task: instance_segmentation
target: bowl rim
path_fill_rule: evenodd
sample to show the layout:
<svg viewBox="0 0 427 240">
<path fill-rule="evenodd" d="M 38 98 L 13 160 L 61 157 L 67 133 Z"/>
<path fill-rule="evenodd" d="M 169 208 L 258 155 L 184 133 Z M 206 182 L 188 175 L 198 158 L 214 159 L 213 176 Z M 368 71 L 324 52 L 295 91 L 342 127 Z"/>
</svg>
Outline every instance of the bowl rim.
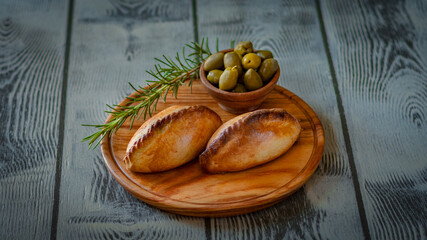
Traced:
<svg viewBox="0 0 427 240">
<path fill-rule="evenodd" d="M 209 82 L 206 77 L 206 71 L 204 70 L 204 66 L 206 59 L 204 60 L 200 68 L 200 78 L 204 86 L 211 90 L 212 91 L 222 95 L 228 97 L 246 98 L 251 96 L 252 95 L 264 95 L 269 92 L 277 83 L 279 79 L 280 75 L 280 65 L 278 68 L 275 74 L 269 82 L 268 84 L 256 90 L 242 93 L 235 93 L 222 90 L 216 87 Z M 229 48 L 231 49 L 227 49 L 219 51 L 225 53 L 230 52 L 234 50 L 234 48 Z"/>
</svg>

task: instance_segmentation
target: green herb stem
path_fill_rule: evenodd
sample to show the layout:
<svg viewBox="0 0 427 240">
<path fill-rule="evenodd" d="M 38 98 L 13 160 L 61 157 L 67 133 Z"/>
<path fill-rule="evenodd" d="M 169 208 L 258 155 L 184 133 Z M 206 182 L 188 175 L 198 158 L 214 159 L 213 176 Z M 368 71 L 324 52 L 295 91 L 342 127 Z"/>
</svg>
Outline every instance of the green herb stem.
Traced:
<svg viewBox="0 0 427 240">
<path fill-rule="evenodd" d="M 137 92 L 135 97 L 127 97 L 128 100 L 126 105 L 106 105 L 112 110 L 104 111 L 112 116 L 110 120 L 103 124 L 94 125 L 90 124 L 84 124 L 82 125 L 97 128 L 96 132 L 82 139 L 82 141 L 89 141 L 89 148 L 96 148 L 106 136 L 110 137 L 112 133 L 117 131 L 127 119 L 130 119 L 130 127 L 131 129 L 135 119 L 139 119 L 142 115 L 145 118 L 152 115 L 156 108 L 159 99 L 161 98 L 165 102 L 169 91 L 171 95 L 177 97 L 178 89 L 187 80 L 189 80 L 188 86 L 191 86 L 193 81 L 199 77 L 199 71 L 201 64 L 206 58 L 212 54 L 209 48 L 207 40 L 202 40 L 201 44 L 193 42 L 184 47 L 181 56 L 177 53 L 174 59 L 163 55 L 163 59 L 155 58 L 158 63 L 154 65 L 154 69 L 146 72 L 156 80 L 147 80 L 149 84 L 146 88 L 139 86 L 136 88 L 130 83 L 131 88 Z M 192 53 L 185 55 L 186 46 L 191 49 Z"/>
</svg>

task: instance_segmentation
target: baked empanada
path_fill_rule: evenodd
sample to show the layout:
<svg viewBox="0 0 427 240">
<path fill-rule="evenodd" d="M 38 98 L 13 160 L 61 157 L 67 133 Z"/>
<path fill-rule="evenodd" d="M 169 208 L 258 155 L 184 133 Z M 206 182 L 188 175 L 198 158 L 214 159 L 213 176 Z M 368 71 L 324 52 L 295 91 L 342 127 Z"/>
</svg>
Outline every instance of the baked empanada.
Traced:
<svg viewBox="0 0 427 240">
<path fill-rule="evenodd" d="M 297 119 L 283 109 L 263 109 L 243 114 L 232 119 L 225 123 L 214 133 L 209 141 L 205 151 L 199 157 L 200 164 L 204 170 L 210 173 L 230 172 L 243 170 L 265 163 L 274 159 L 286 152 L 294 143 L 298 138 L 301 131 L 301 127 Z"/>
<path fill-rule="evenodd" d="M 160 112 L 145 122 L 137 131 L 129 142 L 124 160 L 126 167 L 131 171 L 148 173 L 164 171 L 175 168 L 196 158 L 202 152 L 211 136 L 222 123 L 220 117 L 212 110 L 204 106 L 172 106 Z"/>
</svg>

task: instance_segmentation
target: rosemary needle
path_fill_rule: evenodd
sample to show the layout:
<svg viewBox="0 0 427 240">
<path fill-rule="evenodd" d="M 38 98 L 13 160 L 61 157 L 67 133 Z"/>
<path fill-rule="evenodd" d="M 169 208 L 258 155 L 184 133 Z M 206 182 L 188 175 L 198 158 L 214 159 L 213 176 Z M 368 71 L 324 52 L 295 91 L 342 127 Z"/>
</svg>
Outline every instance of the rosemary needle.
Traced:
<svg viewBox="0 0 427 240">
<path fill-rule="evenodd" d="M 146 80 L 150 84 L 145 88 L 139 86 L 136 88 L 130 83 L 131 88 L 137 92 L 136 97 L 127 97 L 128 102 L 125 106 L 119 105 L 107 106 L 110 110 L 104 111 L 112 115 L 111 120 L 107 123 L 95 125 L 89 124 L 82 125 L 97 128 L 96 132 L 82 139 L 82 141 L 89 141 L 89 149 L 96 148 L 104 137 L 109 136 L 120 128 L 127 119 L 130 119 L 130 127 L 131 129 L 134 121 L 142 116 L 144 119 L 152 114 L 156 109 L 157 102 L 161 99 L 166 102 L 166 97 L 170 91 L 173 96 L 177 97 L 178 88 L 187 80 L 189 80 L 188 86 L 191 86 L 194 80 L 199 77 L 199 71 L 201 64 L 206 58 L 212 54 L 209 48 L 207 38 L 205 43 L 204 38 L 201 43 L 193 42 L 184 46 L 181 56 L 177 53 L 173 58 L 163 55 L 162 58 L 155 58 L 156 62 L 154 69 L 146 72 L 156 80 Z M 192 52 L 186 56 L 185 49 L 189 48 Z M 218 40 L 216 49 L 218 49 Z"/>
</svg>

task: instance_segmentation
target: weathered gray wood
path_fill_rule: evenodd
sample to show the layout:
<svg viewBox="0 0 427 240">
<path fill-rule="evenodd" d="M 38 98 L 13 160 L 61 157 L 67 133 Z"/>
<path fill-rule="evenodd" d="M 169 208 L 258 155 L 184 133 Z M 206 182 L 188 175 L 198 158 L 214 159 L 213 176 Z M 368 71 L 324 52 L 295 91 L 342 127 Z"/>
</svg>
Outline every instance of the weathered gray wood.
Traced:
<svg viewBox="0 0 427 240">
<path fill-rule="evenodd" d="M 152 68 L 154 63 L 153 57 L 159 57 L 163 55 L 175 55 L 177 51 L 182 51 L 183 44 L 193 41 L 192 1 L 178 2 L 173 1 L 161 2 L 104 1 L 100 0 L 94 1 L 76 0 L 75 5 L 67 98 L 63 163 L 58 226 L 58 239 L 201 239 L 205 237 L 204 219 L 187 217 L 165 213 L 138 200 L 121 187 L 109 173 L 103 162 L 100 149 L 87 151 L 87 144 L 79 141 L 94 130 L 80 125 L 84 123 L 103 123 L 108 115 L 102 112 L 107 109 L 105 104 L 118 104 L 131 92 L 128 82 L 138 85 L 145 85 L 145 79 L 150 79 L 145 71 Z"/>
<path fill-rule="evenodd" d="M 329 239 L 363 239 L 363 234 L 347 157 L 345 150 L 341 124 L 325 51 L 323 44 L 314 1 L 288 1 L 281 3 L 266 1 L 198 1 L 199 32 L 201 37 L 209 37 L 212 43 L 216 37 L 220 37 L 220 49 L 228 48 L 230 40 L 251 40 L 257 49 L 267 49 L 272 51 L 279 63 L 282 70 L 279 85 L 286 87 L 297 94 L 311 106 L 319 116 L 325 129 L 326 141 L 325 152 L 318 170 L 304 188 L 282 202 L 270 208 L 251 214 L 229 218 L 211 219 L 212 239 L 219 239 Z"/>
<path fill-rule="evenodd" d="M 426 239 L 427 225 L 427 118 L 427 1 L 331 1 L 322 2 L 321 7 L 325 23 L 328 41 L 332 57 L 346 118 L 363 200 L 365 205 L 370 234 L 373 239 Z"/>
<path fill-rule="evenodd" d="M 55 176 L 55 165 L 57 153 L 59 118 L 61 96 L 66 28 L 67 2 L 63 1 L 36 2 L 32 1 L 19 1 L 9 0 L 0 3 L 0 160 L 0 239 L 49 239 L 52 216 Z"/>
</svg>

